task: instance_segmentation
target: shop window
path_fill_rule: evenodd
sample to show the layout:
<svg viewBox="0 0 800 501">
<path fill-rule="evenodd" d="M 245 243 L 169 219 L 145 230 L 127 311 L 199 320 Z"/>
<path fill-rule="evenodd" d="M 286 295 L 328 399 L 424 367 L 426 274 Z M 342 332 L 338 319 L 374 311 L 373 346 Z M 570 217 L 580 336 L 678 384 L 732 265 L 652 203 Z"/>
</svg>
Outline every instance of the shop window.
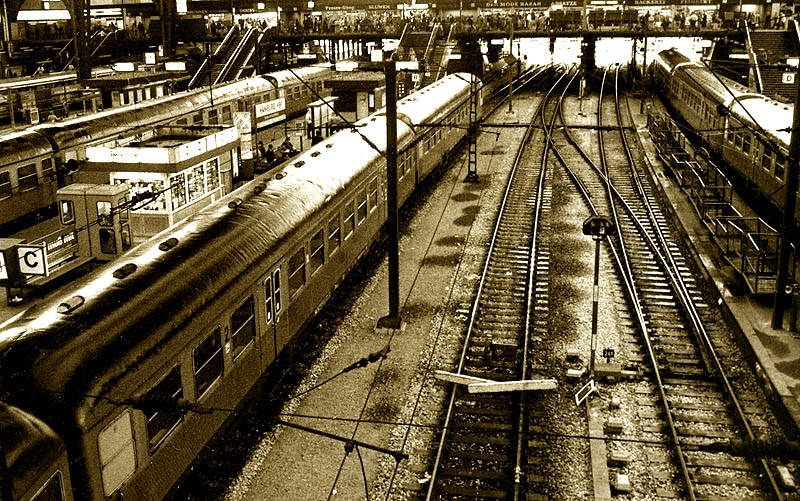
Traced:
<svg viewBox="0 0 800 501">
<path fill-rule="evenodd" d="M 210 192 L 217 189 L 220 185 L 219 169 L 218 164 L 218 159 L 215 158 L 207 162 L 205 166 L 206 191 Z"/>
<path fill-rule="evenodd" d="M 193 354 L 194 367 L 195 397 L 198 399 L 203 396 L 215 381 L 222 375 L 223 365 L 223 359 L 220 330 L 218 327 L 204 340 L 194 349 Z"/>
<path fill-rule="evenodd" d="M 186 181 L 184 173 L 180 173 L 170 178 L 171 193 L 172 199 L 172 210 L 175 210 L 181 207 L 187 203 L 186 194 Z"/>
<path fill-rule="evenodd" d="M 309 247 L 309 251 L 310 255 L 309 260 L 309 269 L 310 275 L 313 275 L 317 270 L 323 266 L 325 258 L 324 251 L 324 241 L 323 230 L 321 229 L 315 234 L 314 234 L 310 240 Z"/>
<path fill-rule="evenodd" d="M 143 396 L 142 400 L 156 402 L 160 405 L 144 409 L 149 450 L 153 454 L 166 438 L 179 424 L 183 418 L 184 412 L 176 407 L 179 399 L 183 398 L 183 392 L 181 383 L 180 366 L 176 366 L 148 392 Z M 176 403 L 174 408 L 166 404 L 171 402 Z"/>
<path fill-rule="evenodd" d="M 254 303 L 252 295 L 245 302 L 236 309 L 231 318 L 231 324 L 233 347 L 233 355 L 234 359 L 244 350 L 249 343 L 255 339 Z"/>
<path fill-rule="evenodd" d="M 188 200 L 191 202 L 200 198 L 205 194 L 204 187 L 205 182 L 204 177 L 204 164 L 199 165 L 194 167 L 186 173 L 188 193 Z"/>
<path fill-rule="evenodd" d="M 329 254 L 331 255 L 340 247 L 341 243 L 341 234 L 339 220 L 339 215 L 335 214 L 329 221 L 328 226 L 328 238 Z"/>
<path fill-rule="evenodd" d="M 0 172 L 0 200 L 11 198 L 13 194 L 12 189 L 9 172 Z"/>
<path fill-rule="evenodd" d="M 304 286 L 306 277 L 305 274 L 305 250 L 303 246 L 289 259 L 289 287 L 290 297 L 294 296 Z"/>
<path fill-rule="evenodd" d="M 19 191 L 23 192 L 35 189 L 39 186 L 36 170 L 36 164 L 28 164 L 17 169 Z"/>
</svg>

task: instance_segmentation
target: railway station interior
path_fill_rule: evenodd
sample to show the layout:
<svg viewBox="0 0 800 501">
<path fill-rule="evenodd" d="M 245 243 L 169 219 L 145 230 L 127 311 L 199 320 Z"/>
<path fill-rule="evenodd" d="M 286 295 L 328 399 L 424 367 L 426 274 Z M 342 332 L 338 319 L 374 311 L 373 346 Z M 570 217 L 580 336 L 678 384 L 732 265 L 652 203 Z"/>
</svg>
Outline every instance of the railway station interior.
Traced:
<svg viewBox="0 0 800 501">
<path fill-rule="evenodd" d="M 404 3 L 355 0 L 3 0 L 0 54 L 0 501 L 213 500 L 800 500 L 800 239 L 798 227 L 800 175 L 800 4 L 761 0 L 443 0 Z"/>
</svg>

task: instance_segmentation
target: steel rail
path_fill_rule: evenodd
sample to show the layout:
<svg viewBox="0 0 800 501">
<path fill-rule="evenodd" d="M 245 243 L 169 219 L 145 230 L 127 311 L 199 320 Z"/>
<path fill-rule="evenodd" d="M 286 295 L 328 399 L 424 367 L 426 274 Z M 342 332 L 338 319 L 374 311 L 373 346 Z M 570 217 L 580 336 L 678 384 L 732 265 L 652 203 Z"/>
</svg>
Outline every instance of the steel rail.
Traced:
<svg viewBox="0 0 800 501">
<path fill-rule="evenodd" d="M 487 277 L 487 274 L 493 255 L 514 179 L 526 147 L 530 141 L 531 136 L 536 129 L 533 125 L 538 117 L 538 109 L 546 105 L 555 89 L 566 75 L 564 71 L 537 106 L 537 110 L 532 116 L 529 127 L 524 134 L 516 153 L 497 215 L 494 228 L 487 252 L 482 272 L 470 311 L 469 320 L 461 353 L 456 373 L 462 374 L 477 316 L 478 308 Z M 451 429 L 451 425 L 458 388 L 454 386 L 451 390 L 441 435 L 426 496 L 427 501 L 432 500 L 435 492 L 440 466 L 442 462 L 448 433 Z"/>
<path fill-rule="evenodd" d="M 660 227 L 657 223 L 654 210 L 644 192 L 643 184 L 624 131 L 620 128 L 620 133 L 626 154 L 633 173 L 633 180 L 645 207 L 651 224 L 668 259 L 669 264 L 674 272 L 674 288 L 680 297 L 685 311 L 689 317 L 696 335 L 699 339 L 704 355 L 704 360 L 709 369 L 714 369 L 728 397 L 733 404 L 738 418 L 745 430 L 748 439 L 752 444 L 756 439 L 749 421 L 739 401 L 707 331 L 697 310 L 672 254 L 668 249 L 666 239 Z M 770 489 L 778 500 L 783 498 L 776 480 L 765 458 L 759 457 L 759 462 L 769 482 Z M 618 65 L 615 78 L 615 98 L 618 123 L 622 126 L 622 120 L 619 102 L 619 88 L 618 83 L 619 67 Z M 632 113 L 630 107 L 630 102 L 626 100 L 628 113 L 632 122 Z"/>
</svg>

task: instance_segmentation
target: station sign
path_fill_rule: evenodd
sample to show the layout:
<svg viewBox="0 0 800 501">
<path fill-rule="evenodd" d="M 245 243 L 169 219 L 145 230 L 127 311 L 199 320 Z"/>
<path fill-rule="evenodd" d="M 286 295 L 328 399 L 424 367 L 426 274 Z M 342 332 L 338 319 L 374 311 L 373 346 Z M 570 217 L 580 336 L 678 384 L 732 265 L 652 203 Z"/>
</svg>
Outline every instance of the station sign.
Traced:
<svg viewBox="0 0 800 501">
<path fill-rule="evenodd" d="M 285 110 L 285 98 L 280 98 L 263 103 L 256 104 L 255 109 L 256 118 L 265 117 Z"/>
<path fill-rule="evenodd" d="M 45 249 L 43 245 L 35 245 L 21 244 L 17 246 L 17 250 L 19 261 L 19 269 L 22 274 L 33 275 L 47 275 L 47 259 Z"/>
</svg>

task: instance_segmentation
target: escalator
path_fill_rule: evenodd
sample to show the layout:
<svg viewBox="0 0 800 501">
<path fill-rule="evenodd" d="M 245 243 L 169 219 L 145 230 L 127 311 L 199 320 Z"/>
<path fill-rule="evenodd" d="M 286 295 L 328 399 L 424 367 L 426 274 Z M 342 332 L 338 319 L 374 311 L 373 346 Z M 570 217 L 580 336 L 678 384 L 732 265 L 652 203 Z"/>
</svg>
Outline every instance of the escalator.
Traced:
<svg viewBox="0 0 800 501">
<path fill-rule="evenodd" d="M 257 71 L 256 50 L 257 46 L 264 34 L 260 29 L 256 28 L 250 27 L 245 32 L 237 45 L 224 64 L 215 78 L 213 83 L 216 84 L 233 81 L 244 76 L 250 76 Z"/>
<path fill-rule="evenodd" d="M 229 60 L 234 54 L 248 31 L 244 32 L 238 26 L 234 25 L 225 36 L 223 40 L 216 48 L 213 53 L 202 62 L 188 84 L 188 89 L 194 89 L 214 83 L 225 68 Z"/>
</svg>

